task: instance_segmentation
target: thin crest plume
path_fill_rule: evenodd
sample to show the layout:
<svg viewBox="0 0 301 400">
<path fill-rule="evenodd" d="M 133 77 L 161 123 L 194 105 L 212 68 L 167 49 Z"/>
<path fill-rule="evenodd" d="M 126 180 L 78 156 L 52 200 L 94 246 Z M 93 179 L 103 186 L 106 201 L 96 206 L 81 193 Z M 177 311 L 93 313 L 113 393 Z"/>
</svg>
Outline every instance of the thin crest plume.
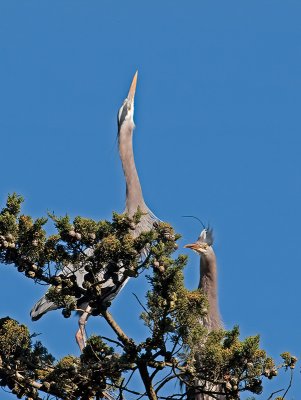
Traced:
<svg viewBox="0 0 301 400">
<path fill-rule="evenodd" d="M 207 230 L 207 229 L 202 221 L 197 217 L 188 215 L 189 216 L 181 216 L 184 217 L 188 217 L 193 218 L 197 220 L 201 223 L 202 227 Z"/>
</svg>

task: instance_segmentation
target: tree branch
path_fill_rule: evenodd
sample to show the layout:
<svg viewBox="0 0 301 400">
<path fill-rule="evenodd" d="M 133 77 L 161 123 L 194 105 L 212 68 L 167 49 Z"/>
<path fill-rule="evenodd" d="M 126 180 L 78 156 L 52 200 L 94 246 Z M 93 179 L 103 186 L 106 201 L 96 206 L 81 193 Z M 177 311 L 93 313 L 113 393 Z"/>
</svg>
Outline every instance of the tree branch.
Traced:
<svg viewBox="0 0 301 400">
<path fill-rule="evenodd" d="M 125 346 L 129 346 L 133 347 L 134 343 L 133 339 L 129 338 L 124 332 L 121 328 L 116 322 L 108 310 L 103 310 L 102 313 L 103 316 L 107 322 L 113 330 L 117 335 L 119 339 Z"/>
</svg>

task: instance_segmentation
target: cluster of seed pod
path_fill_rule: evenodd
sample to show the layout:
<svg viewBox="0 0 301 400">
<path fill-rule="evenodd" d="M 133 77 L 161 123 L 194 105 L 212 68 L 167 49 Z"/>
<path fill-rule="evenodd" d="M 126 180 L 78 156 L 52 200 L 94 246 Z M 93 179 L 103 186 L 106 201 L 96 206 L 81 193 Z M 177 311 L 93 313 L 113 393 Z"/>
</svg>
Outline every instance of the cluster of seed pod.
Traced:
<svg viewBox="0 0 301 400">
<path fill-rule="evenodd" d="M 229 377 L 225 384 L 225 390 L 228 396 L 233 396 L 233 400 L 237 398 L 238 391 L 238 387 L 239 381 L 237 377 Z M 226 397 L 230 399 L 232 398 L 230 397 Z"/>
<path fill-rule="evenodd" d="M 23 395 L 27 395 L 26 400 L 33 400 L 37 398 L 37 393 L 35 389 L 30 387 L 24 387 L 24 385 L 19 384 L 16 382 L 11 388 L 9 384 L 8 387 L 10 387 L 11 391 L 12 394 L 17 395 L 15 396 L 19 399 L 21 399 L 25 396 Z"/>
<path fill-rule="evenodd" d="M 14 248 L 16 247 L 15 240 L 12 234 L 9 233 L 4 236 L 5 235 L 0 235 L 0 250 L 1 248 L 5 249 L 10 248 Z"/>
<path fill-rule="evenodd" d="M 77 232 L 73 229 L 72 229 L 68 231 L 68 235 L 71 240 L 73 239 L 74 240 L 81 240 L 82 236 L 81 233 Z"/>
<path fill-rule="evenodd" d="M 74 227 L 67 232 L 67 236 L 66 234 L 64 235 L 67 240 L 76 241 L 80 241 L 82 238 L 82 233 L 79 232 L 74 229 Z M 89 233 L 87 239 L 92 242 L 95 241 L 96 237 L 96 235 L 93 231 L 92 233 Z"/>
<path fill-rule="evenodd" d="M 32 264 L 27 268 L 29 269 L 26 269 L 25 275 L 31 278 L 35 278 L 39 269 L 39 268 L 36 264 Z"/>
<path fill-rule="evenodd" d="M 139 273 L 138 273 L 137 269 L 131 266 L 129 267 L 125 270 L 125 275 L 131 277 L 138 277 Z"/>
<path fill-rule="evenodd" d="M 158 270 L 160 273 L 164 273 L 165 271 L 165 267 L 162 263 L 161 265 L 160 262 L 156 260 L 153 263 L 153 268 Z"/>
<path fill-rule="evenodd" d="M 291 356 L 291 360 L 290 365 L 289 365 L 291 369 L 294 369 L 295 367 L 295 365 L 298 360 L 298 358 L 294 356 Z"/>
<path fill-rule="evenodd" d="M 266 368 L 264 371 L 263 375 L 269 379 L 272 379 L 273 377 L 278 375 L 278 370 L 275 368 Z"/>
<path fill-rule="evenodd" d="M 54 289 L 56 293 L 60 293 L 63 289 L 69 289 L 68 292 L 72 289 L 74 289 L 74 293 L 71 294 L 75 296 L 76 297 L 80 297 L 81 293 L 76 282 L 76 276 L 73 274 L 67 276 L 62 274 L 58 275 L 51 278 L 51 283 L 54 287 Z"/>
<path fill-rule="evenodd" d="M 177 300 L 177 298 L 178 300 L 176 292 L 172 292 L 169 297 L 170 299 L 169 305 L 172 310 L 176 305 Z"/>
<path fill-rule="evenodd" d="M 256 394 L 260 394 L 262 391 L 262 383 L 260 379 L 256 378 L 255 378 L 251 380 L 250 380 L 248 384 L 246 385 L 246 389 Z"/>
<path fill-rule="evenodd" d="M 82 285 L 83 289 L 89 290 L 89 297 L 90 295 L 95 296 L 100 296 L 102 293 L 102 285 L 100 281 L 98 281 L 94 274 L 92 272 L 88 272 L 84 277 L 84 281 Z"/>
</svg>

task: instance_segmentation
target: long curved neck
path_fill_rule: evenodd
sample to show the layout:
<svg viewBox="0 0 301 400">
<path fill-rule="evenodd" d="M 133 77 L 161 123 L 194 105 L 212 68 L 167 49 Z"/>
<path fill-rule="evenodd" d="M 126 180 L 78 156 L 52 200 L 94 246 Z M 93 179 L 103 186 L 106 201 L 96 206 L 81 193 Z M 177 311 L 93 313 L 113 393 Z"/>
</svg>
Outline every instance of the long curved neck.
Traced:
<svg viewBox="0 0 301 400">
<path fill-rule="evenodd" d="M 216 258 L 214 253 L 212 252 L 209 257 L 202 255 L 200 258 L 200 279 L 199 288 L 203 290 L 207 297 L 209 304 L 208 317 L 207 315 L 208 320 L 206 324 L 209 330 L 218 329 L 222 327 L 218 303 L 218 292 L 217 277 Z"/>
<path fill-rule="evenodd" d="M 137 210 L 138 206 L 142 209 L 146 208 L 145 207 L 142 191 L 138 175 L 135 164 L 134 156 L 133 151 L 133 145 L 132 141 L 134 125 L 132 121 L 126 121 L 120 126 L 119 137 L 119 150 L 126 182 L 126 210 L 130 215 L 134 214 Z"/>
</svg>

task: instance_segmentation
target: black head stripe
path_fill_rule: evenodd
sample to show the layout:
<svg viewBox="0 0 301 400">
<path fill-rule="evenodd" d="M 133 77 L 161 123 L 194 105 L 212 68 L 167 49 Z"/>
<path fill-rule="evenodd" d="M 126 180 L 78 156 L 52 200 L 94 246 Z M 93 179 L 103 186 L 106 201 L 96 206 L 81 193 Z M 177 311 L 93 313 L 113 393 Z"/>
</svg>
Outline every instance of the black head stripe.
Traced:
<svg viewBox="0 0 301 400">
<path fill-rule="evenodd" d="M 124 121 L 128 112 L 128 110 L 127 103 L 125 103 L 119 111 L 117 116 L 118 128 L 120 128 L 120 127 Z"/>
</svg>

